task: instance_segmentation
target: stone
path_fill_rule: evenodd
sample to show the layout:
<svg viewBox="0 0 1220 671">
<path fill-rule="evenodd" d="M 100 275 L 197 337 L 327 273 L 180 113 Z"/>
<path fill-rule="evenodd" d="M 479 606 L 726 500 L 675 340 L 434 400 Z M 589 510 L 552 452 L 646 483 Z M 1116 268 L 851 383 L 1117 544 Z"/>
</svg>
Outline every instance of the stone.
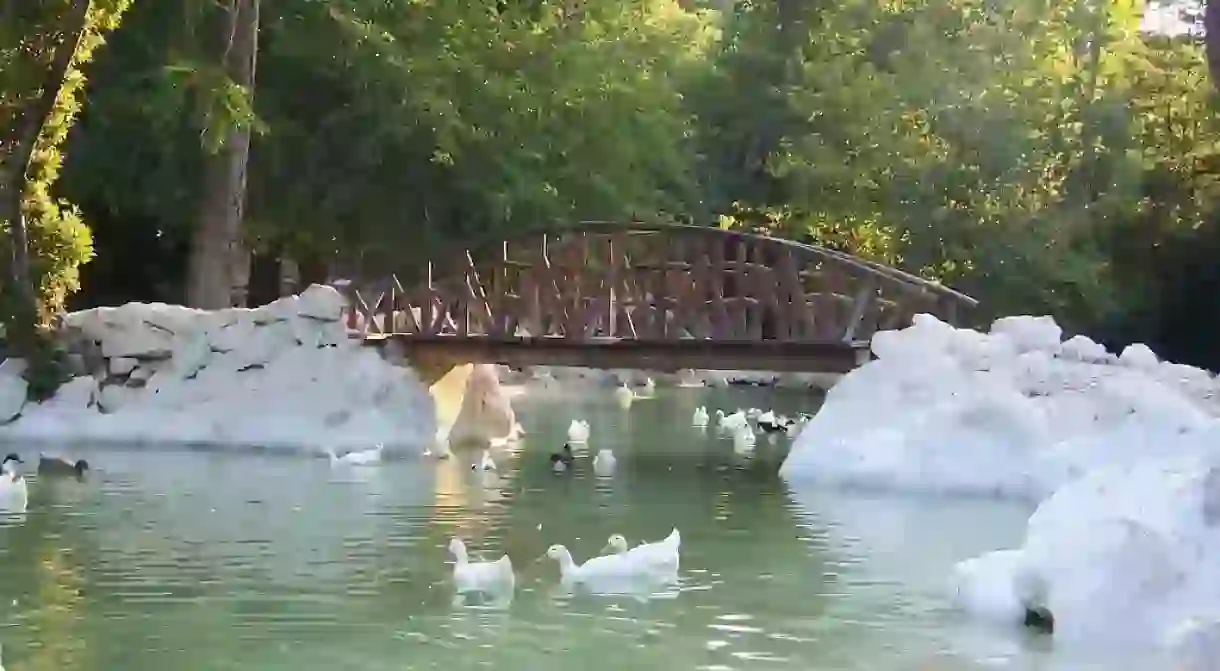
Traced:
<svg viewBox="0 0 1220 671">
<path fill-rule="evenodd" d="M 339 321 L 347 304 L 346 298 L 331 286 L 312 284 L 300 294 L 296 303 L 296 314 L 302 317 L 324 321 Z"/>
<path fill-rule="evenodd" d="M 139 366 L 131 372 L 128 378 L 129 382 L 145 382 L 155 374 L 157 367 L 151 364 L 156 362 L 149 362 L 144 365 Z"/>
<path fill-rule="evenodd" d="M 112 375 L 116 375 L 120 376 L 129 374 L 138 366 L 139 362 L 137 359 L 129 357 L 114 357 L 109 360 L 109 371 Z"/>
<path fill-rule="evenodd" d="M 1141 343 L 1138 343 L 1127 346 L 1120 355 L 1119 360 L 1121 364 L 1128 367 L 1146 371 L 1154 369 L 1158 366 L 1159 361 L 1156 355 L 1148 346 Z"/>
<path fill-rule="evenodd" d="M 102 337 L 102 354 L 107 358 L 123 357 L 146 358 L 167 358 L 172 352 L 173 339 L 169 332 L 149 326 L 138 312 L 133 309 L 115 313 L 116 320 Z"/>
<path fill-rule="evenodd" d="M 60 386 L 52 398 L 44 402 L 44 405 L 51 405 L 64 408 L 83 409 L 93 406 L 96 402 L 99 391 L 97 380 L 90 376 L 80 376 L 72 379 Z"/>
<path fill-rule="evenodd" d="M 475 364 L 467 381 L 461 405 L 448 437 L 452 444 L 469 443 L 486 445 L 497 439 L 505 439 L 512 435 L 516 420 L 512 406 L 500 383 L 495 364 Z"/>
<path fill-rule="evenodd" d="M 139 392 L 120 385 L 106 385 L 101 388 L 97 401 L 98 408 L 104 413 L 113 413 L 120 409 L 129 403 Z"/>
<path fill-rule="evenodd" d="M 64 315 L 62 327 L 79 331 L 86 338 L 93 341 L 101 341 L 108 334 L 110 322 L 107 316 L 117 308 L 94 308 Z"/>
<path fill-rule="evenodd" d="M 246 315 L 240 319 L 215 331 L 209 333 L 209 342 L 211 349 L 220 352 L 231 352 L 242 346 L 253 338 L 256 326 L 251 315 Z"/>
<path fill-rule="evenodd" d="M 1109 355 L 1105 347 L 1082 335 L 1077 335 L 1062 343 L 1061 356 L 1068 359 L 1072 359 L 1084 362 L 1097 362 L 1104 361 Z"/>
<path fill-rule="evenodd" d="M 336 322 L 328 322 L 321 325 L 319 346 L 339 346 L 349 341 L 347 329 L 343 322 L 338 321 Z"/>
<path fill-rule="evenodd" d="M 178 340 L 171 356 L 172 368 L 172 374 L 181 379 L 185 379 L 194 375 L 207 364 L 212 352 L 207 333 L 197 333 Z"/>
<path fill-rule="evenodd" d="M 252 320 L 255 324 L 260 325 L 270 324 L 276 322 L 286 321 L 297 314 L 297 296 L 286 296 L 276 300 L 251 312 Z"/>
<path fill-rule="evenodd" d="M 129 311 L 155 330 L 162 331 L 169 335 L 181 335 L 191 331 L 202 313 L 201 311 L 177 305 L 170 305 L 162 303 L 141 304 L 137 303 L 128 303 L 119 309 Z"/>
<path fill-rule="evenodd" d="M 73 376 L 81 376 L 90 374 L 90 369 L 83 354 L 76 352 L 70 352 L 65 358 L 65 365 L 69 373 Z"/>
<path fill-rule="evenodd" d="M 23 375 L 27 367 L 24 359 L 10 358 L 0 364 L 0 423 L 6 423 L 17 417 L 21 412 L 27 400 L 28 384 Z"/>
<path fill-rule="evenodd" d="M 265 365 L 286 349 L 296 346 L 297 340 L 291 324 L 286 321 L 265 324 L 253 330 L 252 337 L 233 353 L 239 369 L 259 365 Z"/>
<path fill-rule="evenodd" d="M 317 348 L 321 346 L 322 334 L 321 327 L 330 322 L 319 321 L 315 319 L 303 317 L 294 317 L 288 321 L 294 335 L 296 342 L 300 345 L 307 348 Z"/>
</svg>

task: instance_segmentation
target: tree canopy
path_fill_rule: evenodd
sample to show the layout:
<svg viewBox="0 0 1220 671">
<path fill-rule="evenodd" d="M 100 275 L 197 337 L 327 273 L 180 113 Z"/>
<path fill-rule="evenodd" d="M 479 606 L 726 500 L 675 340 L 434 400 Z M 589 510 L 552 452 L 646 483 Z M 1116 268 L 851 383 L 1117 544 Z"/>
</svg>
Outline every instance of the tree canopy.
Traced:
<svg viewBox="0 0 1220 671">
<path fill-rule="evenodd" d="M 65 203 L 55 243 L 81 261 L 88 256 L 83 222 L 93 227 L 97 256 L 87 267 L 81 302 L 135 299 L 183 300 L 185 253 L 198 224 L 207 160 L 238 130 L 251 132 L 242 241 L 260 254 L 375 269 L 418 261 L 443 244 L 580 220 L 635 219 L 746 228 L 831 246 L 940 280 L 981 300 L 980 320 L 1000 314 L 1051 314 L 1074 330 L 1157 339 L 1169 312 L 1185 310 L 1173 298 L 1216 240 L 1217 120 L 1204 43 L 1195 33 L 1161 34 L 1142 29 L 1145 3 L 1053 0 L 891 0 L 832 3 L 821 0 L 474 0 L 304 0 L 261 7 L 256 84 L 245 86 L 223 67 L 225 2 L 179 2 L 136 2 L 88 71 L 87 104 L 69 139 L 63 177 L 38 198 Z M 45 299 L 56 304 L 76 285 L 67 270 Z M 29 84 L 4 79 L 5 100 Z M 39 260 L 60 253 L 33 243 Z"/>
</svg>

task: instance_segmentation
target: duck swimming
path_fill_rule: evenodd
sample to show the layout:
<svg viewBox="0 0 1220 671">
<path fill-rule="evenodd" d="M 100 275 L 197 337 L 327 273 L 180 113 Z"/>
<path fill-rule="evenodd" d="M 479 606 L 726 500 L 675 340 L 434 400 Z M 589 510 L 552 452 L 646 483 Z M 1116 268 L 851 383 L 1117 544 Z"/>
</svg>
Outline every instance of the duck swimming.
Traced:
<svg viewBox="0 0 1220 671">
<path fill-rule="evenodd" d="M 630 407 L 633 401 L 635 396 L 631 389 L 626 384 L 621 384 L 614 392 L 615 398 L 621 408 L 626 409 Z"/>
<path fill-rule="evenodd" d="M 767 433 L 791 433 L 792 429 L 797 423 L 793 420 L 783 416 L 774 414 L 772 411 L 768 411 L 757 417 L 757 424 L 760 430 Z"/>
<path fill-rule="evenodd" d="M 86 472 L 90 469 L 88 462 L 82 459 L 72 462 L 61 457 L 40 455 L 38 471 L 40 478 L 44 477 L 67 476 L 71 475 L 83 480 Z"/>
<path fill-rule="evenodd" d="M 590 434 L 590 427 L 588 422 L 584 420 L 572 420 L 568 429 L 568 438 L 570 442 L 577 443 L 583 443 L 587 442 Z"/>
<path fill-rule="evenodd" d="M 350 451 L 339 457 L 333 449 L 328 448 L 327 453 L 332 465 L 369 465 L 381 462 L 384 445 L 378 444 L 375 448 L 364 450 L 354 451 Z"/>
<path fill-rule="evenodd" d="M 550 461 L 552 470 L 557 473 L 561 473 L 567 471 L 574 461 L 574 458 L 570 444 L 565 443 L 561 452 L 550 454 Z"/>
<path fill-rule="evenodd" d="M 497 469 L 495 462 L 492 458 L 489 450 L 484 450 L 481 461 L 476 464 L 472 464 L 471 470 L 496 471 Z"/>
<path fill-rule="evenodd" d="M 10 452 L 0 464 L 0 510 L 17 513 L 24 513 L 28 505 L 28 490 L 26 481 L 18 469 L 18 464 L 24 463 L 18 455 Z"/>
<path fill-rule="evenodd" d="M 695 410 L 692 416 L 692 426 L 700 428 L 704 428 L 707 427 L 709 420 L 709 415 L 705 406 L 698 406 Z"/>
<path fill-rule="evenodd" d="M 611 550 L 618 555 L 629 555 L 640 558 L 654 568 L 674 571 L 678 570 L 680 560 L 679 555 L 681 543 L 681 537 L 679 532 L 675 527 L 666 538 L 653 543 L 642 543 L 634 548 L 630 548 L 624 536 L 620 534 L 613 534 L 608 540 L 608 544 L 603 550 Z"/>
<path fill-rule="evenodd" d="M 738 409 L 737 411 L 731 414 L 727 415 L 721 410 L 717 410 L 716 415 L 719 427 L 725 430 L 735 430 L 747 426 L 747 418 L 745 414 L 742 410 Z"/>
<path fill-rule="evenodd" d="M 470 562 L 464 542 L 459 538 L 452 538 L 448 549 L 455 559 L 453 574 L 454 580 L 459 592 L 481 592 L 490 594 L 502 591 L 511 592 L 515 585 L 515 578 L 511 560 L 506 553 L 499 560 L 492 562 Z"/>
<path fill-rule="evenodd" d="M 615 470 L 617 462 L 616 458 L 611 449 L 600 449 L 593 460 L 593 466 L 595 474 L 602 477 L 607 477 L 613 474 Z"/>
</svg>

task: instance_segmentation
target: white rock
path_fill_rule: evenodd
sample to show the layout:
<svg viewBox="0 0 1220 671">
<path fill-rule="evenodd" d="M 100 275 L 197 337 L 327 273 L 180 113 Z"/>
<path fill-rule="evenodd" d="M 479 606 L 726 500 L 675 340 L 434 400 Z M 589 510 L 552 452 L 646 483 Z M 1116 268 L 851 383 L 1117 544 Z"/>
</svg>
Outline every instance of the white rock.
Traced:
<svg viewBox="0 0 1220 671">
<path fill-rule="evenodd" d="M 169 357 L 172 352 L 173 342 L 172 337 L 166 332 L 128 324 L 125 328 L 109 330 L 102 341 L 102 353 L 106 358 L 129 357 L 140 359 Z"/>
<path fill-rule="evenodd" d="M 149 304 L 129 303 L 119 309 L 132 314 L 134 319 L 139 319 L 157 330 L 165 332 L 170 336 L 184 334 L 192 329 L 202 313 L 197 310 L 181 306 L 158 303 Z"/>
<path fill-rule="evenodd" d="M 102 412 L 109 413 L 115 413 L 130 403 L 136 398 L 138 391 L 121 385 L 106 385 L 101 388 L 97 403 Z"/>
<path fill-rule="evenodd" d="M 341 317 L 343 309 L 346 307 L 347 301 L 337 290 L 330 286 L 312 284 L 299 295 L 296 305 L 298 316 L 325 321 L 338 321 Z"/>
<path fill-rule="evenodd" d="M 1110 357 L 1105 347 L 1082 335 L 1077 335 L 1063 343 L 1061 353 L 1063 357 L 1088 362 L 1102 361 Z"/>
<path fill-rule="evenodd" d="M 138 366 L 139 362 L 137 359 L 128 357 L 114 357 L 109 360 L 109 370 L 112 375 L 125 375 L 130 373 Z"/>
<path fill-rule="evenodd" d="M 13 357 L 2 360 L 4 361 L 0 362 L 0 377 L 8 376 L 11 377 L 22 377 L 28 369 L 27 363 L 24 359 Z"/>
<path fill-rule="evenodd" d="M 280 298 L 273 302 L 252 311 L 251 315 L 254 323 L 260 325 L 268 324 L 280 321 L 286 321 L 297 314 L 297 304 L 298 300 L 296 296 L 287 296 Z"/>
<path fill-rule="evenodd" d="M 320 340 L 319 342 L 320 346 L 339 346 L 349 341 L 347 330 L 344 324 L 341 322 L 330 322 L 324 323 L 321 327 Z"/>
<path fill-rule="evenodd" d="M 1050 316 L 1037 317 L 1023 316 L 1012 316 L 998 319 L 993 323 L 990 330 L 990 334 L 1005 334 L 1009 336 L 1020 351 L 1037 350 L 1053 352 L 1059 349 L 1062 337 L 1062 330 Z"/>
<path fill-rule="evenodd" d="M 251 315 L 246 315 L 230 324 L 223 326 L 216 330 L 209 333 L 209 342 L 212 349 L 219 352 L 231 352 L 241 347 L 253 338 L 256 327 Z"/>
<path fill-rule="evenodd" d="M 107 308 L 95 308 L 66 314 L 63 321 L 64 326 L 79 329 L 84 336 L 95 341 L 103 341 L 109 330 L 109 320 L 108 315 L 116 310 L 116 308 L 105 307 Z"/>
<path fill-rule="evenodd" d="M 1149 347 L 1141 343 L 1136 343 L 1126 347 L 1120 355 L 1119 360 L 1123 365 L 1142 370 L 1150 370 L 1156 368 L 1159 362 L 1156 356 Z"/>
<path fill-rule="evenodd" d="M 61 386 L 53 397 L 42 404 L 51 405 L 62 408 L 81 409 L 86 409 L 92 406 L 97 400 L 99 389 L 97 380 L 91 376 L 82 376 L 71 379 Z"/>
<path fill-rule="evenodd" d="M 468 443 L 487 445 L 493 441 L 507 439 L 512 433 L 517 420 L 510 402 L 501 385 L 494 365 L 476 363 L 468 379 L 461 406 L 447 438 L 451 444 Z"/>
<path fill-rule="evenodd" d="M 8 375 L 12 406 L 7 411 L 18 419 L 0 429 L 0 437 L 11 440 L 82 440 L 263 446 L 268 448 L 316 452 L 322 448 L 361 449 L 380 443 L 393 452 L 421 453 L 437 432 L 434 402 L 416 375 L 382 360 L 376 350 L 349 340 L 342 322 L 315 318 L 327 312 L 323 292 L 314 288 L 303 309 L 313 318 L 298 315 L 299 299 L 292 296 L 258 310 L 230 309 L 207 313 L 173 306 L 129 304 L 120 308 L 97 309 L 70 314 L 64 319 L 84 342 L 100 342 L 99 369 L 105 376 L 107 367 L 100 357 L 139 359 L 128 375 L 128 384 L 107 385 L 97 390 L 95 407 L 86 407 L 95 382 L 87 378 L 67 384 L 49 403 L 24 404 L 26 388 L 18 376 Z M 11 373 L 19 372 L 18 362 L 3 365 Z M 115 361 L 118 371 L 131 366 L 130 362 Z"/>
<path fill-rule="evenodd" d="M 287 321 L 278 321 L 259 326 L 254 331 L 251 338 L 238 349 L 233 352 L 240 363 L 240 368 L 264 365 L 271 361 L 280 353 L 297 345 L 296 335 L 291 324 Z"/>
<path fill-rule="evenodd" d="M 188 378 L 194 375 L 208 363 L 211 352 L 207 333 L 195 333 L 186 335 L 177 341 L 171 358 L 173 374 L 180 378 Z"/>
<path fill-rule="evenodd" d="M 322 330 L 325 325 L 332 323 L 304 317 L 294 317 L 288 321 L 297 343 L 301 346 L 309 348 L 319 348 L 322 344 L 323 334 Z"/>
<path fill-rule="evenodd" d="M 0 364 L 0 423 L 7 422 L 20 414 L 26 402 L 28 389 L 28 384 L 23 376 L 27 366 L 24 360 L 16 358 L 9 358 Z"/>
</svg>

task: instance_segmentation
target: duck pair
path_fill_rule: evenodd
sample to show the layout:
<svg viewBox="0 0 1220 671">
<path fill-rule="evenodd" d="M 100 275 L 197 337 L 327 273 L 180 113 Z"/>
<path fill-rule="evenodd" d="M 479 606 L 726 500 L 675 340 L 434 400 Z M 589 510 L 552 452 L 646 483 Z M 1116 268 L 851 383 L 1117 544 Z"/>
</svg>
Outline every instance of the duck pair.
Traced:
<svg viewBox="0 0 1220 671">
<path fill-rule="evenodd" d="M 25 463 L 17 453 L 9 453 L 0 463 L 0 510 L 13 513 L 24 513 L 28 506 L 28 485 L 21 471 L 21 465 Z M 82 480 L 89 469 L 88 463 L 84 459 L 73 462 L 57 457 L 48 457 L 44 455 L 39 460 L 38 473 L 41 479 L 62 476 L 72 476 Z"/>
<path fill-rule="evenodd" d="M 676 578 L 680 560 L 681 535 L 675 527 L 667 538 L 654 543 L 643 543 L 631 549 L 622 534 L 612 535 L 603 551 L 609 550 L 613 553 L 592 558 L 581 564 L 576 564 L 566 547 L 558 544 L 549 547 L 545 556 L 558 561 L 563 581 L 567 583 L 585 583 L 606 580 Z M 454 579 L 459 591 L 492 593 L 512 590 L 515 585 L 515 575 L 511 559 L 506 554 L 494 562 L 470 562 L 464 542 L 458 538 L 450 540 L 449 549 L 455 558 Z"/>
</svg>

